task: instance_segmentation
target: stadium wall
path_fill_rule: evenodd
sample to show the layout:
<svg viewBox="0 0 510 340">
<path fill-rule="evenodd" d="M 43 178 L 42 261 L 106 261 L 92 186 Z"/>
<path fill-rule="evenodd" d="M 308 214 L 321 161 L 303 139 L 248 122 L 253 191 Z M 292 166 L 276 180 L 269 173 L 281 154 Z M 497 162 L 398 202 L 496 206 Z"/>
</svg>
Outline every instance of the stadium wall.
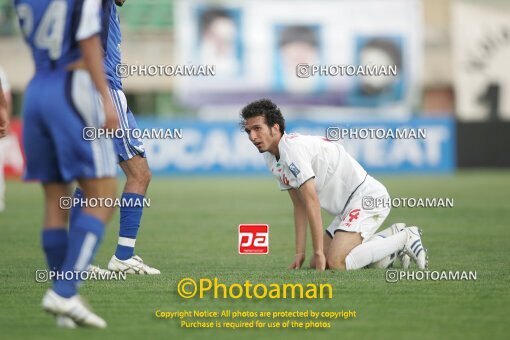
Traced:
<svg viewBox="0 0 510 340">
<path fill-rule="evenodd" d="M 476 167 L 510 167 L 510 157 L 508 149 L 510 145 L 510 123 L 497 121 L 492 122 L 470 123 L 457 122 L 457 162 L 458 166 L 463 168 Z"/>
<path fill-rule="evenodd" d="M 326 137 L 329 128 L 329 138 L 337 139 L 331 129 L 359 135 L 346 136 L 341 140 L 347 151 L 371 173 L 449 173 L 455 170 L 455 144 L 456 136 L 454 119 L 428 119 L 420 118 L 400 122 L 392 121 L 359 122 L 353 123 L 318 122 L 306 120 L 296 120 L 287 122 L 287 131 Z M 170 131 L 166 138 L 144 139 L 150 167 L 154 175 L 226 175 L 267 174 L 263 158 L 251 143 L 237 122 L 208 122 L 204 121 L 138 118 L 139 128 L 146 132 L 156 131 L 152 134 L 164 135 L 160 131 Z M 424 131 L 425 138 L 393 139 L 389 138 L 362 138 L 370 129 L 380 131 Z M 14 123 L 13 131 L 20 142 L 21 128 L 19 121 Z M 8 175 L 21 175 L 20 168 L 15 169 L 7 163 Z M 19 149 L 13 147 L 12 152 L 20 153 Z"/>
<path fill-rule="evenodd" d="M 236 122 L 205 122 L 143 119 L 139 121 L 140 128 L 158 128 L 181 129 L 183 139 L 152 139 L 145 142 L 151 168 L 154 174 L 216 174 L 267 174 L 263 157 L 259 154 Z M 455 125 L 452 119 L 414 119 L 403 122 L 385 121 L 344 124 L 307 121 L 291 121 L 287 123 L 287 131 L 315 135 L 326 136 L 328 128 L 340 128 L 359 132 L 363 129 L 401 130 L 405 129 L 414 130 L 423 129 L 426 133 L 426 138 L 408 139 L 344 139 L 344 145 L 351 155 L 356 159 L 370 172 L 397 173 L 449 173 L 455 170 Z"/>
</svg>

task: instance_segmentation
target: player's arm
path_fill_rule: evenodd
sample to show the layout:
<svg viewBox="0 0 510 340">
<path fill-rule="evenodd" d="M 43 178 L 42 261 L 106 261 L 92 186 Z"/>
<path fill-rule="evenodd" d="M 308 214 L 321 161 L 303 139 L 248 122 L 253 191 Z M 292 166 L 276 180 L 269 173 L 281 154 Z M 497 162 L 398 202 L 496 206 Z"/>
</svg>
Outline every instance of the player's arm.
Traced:
<svg viewBox="0 0 510 340">
<path fill-rule="evenodd" d="M 82 58 L 80 62 L 84 64 L 85 69 L 88 71 L 95 86 L 102 98 L 102 103 L 105 116 L 105 128 L 110 129 L 117 128 L 118 124 L 117 114 L 113 105 L 112 99 L 109 92 L 103 65 L 103 49 L 99 35 L 101 31 L 101 1 L 85 0 L 83 3 L 81 19 L 76 32 L 75 39 L 79 44 L 81 52 Z"/>
<path fill-rule="evenodd" d="M 103 51 L 100 39 L 98 35 L 94 35 L 79 42 L 83 60 L 85 67 L 88 71 L 94 84 L 102 99 L 105 115 L 105 128 L 110 129 L 114 129 L 118 127 L 118 118 L 109 93 L 103 65 Z"/>
<path fill-rule="evenodd" d="M 295 257 L 293 263 L 288 267 L 291 269 L 300 269 L 305 259 L 306 243 L 306 232 L 308 221 L 306 211 L 306 207 L 300 197 L 299 192 L 295 189 L 288 190 L 291 200 L 293 204 L 294 212 L 295 238 L 296 252 Z"/>
<path fill-rule="evenodd" d="M 5 98 L 1 82 L 1 79 L 0 81 L 0 138 L 5 137 L 7 134 L 9 127 L 9 114 L 6 97 Z"/>
<path fill-rule="evenodd" d="M 315 187 L 314 178 L 311 178 L 304 182 L 299 189 L 300 195 L 305 207 L 306 214 L 310 225 L 314 254 L 314 258 L 317 270 L 324 270 L 326 266 L 326 262 L 323 244 L 323 229 L 321 211 L 319 200 Z"/>
</svg>

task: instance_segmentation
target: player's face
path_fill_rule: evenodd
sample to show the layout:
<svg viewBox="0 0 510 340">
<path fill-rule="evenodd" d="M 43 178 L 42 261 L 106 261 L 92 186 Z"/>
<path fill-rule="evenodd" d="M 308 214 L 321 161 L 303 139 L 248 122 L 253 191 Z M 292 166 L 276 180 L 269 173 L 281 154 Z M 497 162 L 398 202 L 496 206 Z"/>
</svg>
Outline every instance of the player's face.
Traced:
<svg viewBox="0 0 510 340">
<path fill-rule="evenodd" d="M 269 127 L 266 122 L 265 117 L 261 116 L 249 118 L 245 121 L 245 130 L 251 142 L 256 146 L 260 153 L 269 152 L 273 154 L 278 154 L 278 145 L 281 135 L 279 131 L 279 127 L 277 123 L 273 127 Z"/>
<path fill-rule="evenodd" d="M 125 2 L 127 0 L 115 0 L 116 5 L 118 6 L 122 6 Z"/>
</svg>

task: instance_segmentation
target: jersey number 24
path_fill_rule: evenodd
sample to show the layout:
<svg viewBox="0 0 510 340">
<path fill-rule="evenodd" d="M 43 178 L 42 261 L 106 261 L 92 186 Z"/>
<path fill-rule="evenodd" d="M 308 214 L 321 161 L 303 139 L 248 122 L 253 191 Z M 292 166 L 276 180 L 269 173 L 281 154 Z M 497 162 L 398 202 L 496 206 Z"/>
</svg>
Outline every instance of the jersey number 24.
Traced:
<svg viewBox="0 0 510 340">
<path fill-rule="evenodd" d="M 60 58 L 62 51 L 62 45 L 64 34 L 67 6 L 67 2 L 64 0 L 52 1 L 46 10 L 35 33 L 34 40 L 34 45 L 39 49 L 48 51 L 50 59 L 55 60 Z M 21 4 L 17 6 L 16 10 L 21 23 L 23 33 L 28 40 L 31 35 L 33 30 L 33 11 L 29 4 Z"/>
</svg>

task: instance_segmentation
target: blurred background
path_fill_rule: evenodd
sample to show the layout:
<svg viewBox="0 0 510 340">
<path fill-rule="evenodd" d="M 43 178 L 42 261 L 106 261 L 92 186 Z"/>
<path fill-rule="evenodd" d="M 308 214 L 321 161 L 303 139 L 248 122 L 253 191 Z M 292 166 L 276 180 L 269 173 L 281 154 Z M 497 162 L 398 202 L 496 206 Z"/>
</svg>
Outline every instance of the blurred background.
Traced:
<svg viewBox="0 0 510 340">
<path fill-rule="evenodd" d="M 124 91 L 141 127 L 183 129 L 183 139 L 145 140 L 150 165 L 155 175 L 198 174 L 265 174 L 263 159 L 240 131 L 238 121 L 240 109 L 250 101 L 263 97 L 271 98 L 279 105 L 288 121 L 290 131 L 324 135 L 328 126 L 386 128 L 425 128 L 428 136 L 422 140 L 344 140 L 347 150 L 370 171 L 386 173 L 451 173 L 461 167 L 510 167 L 510 157 L 506 149 L 510 141 L 510 2 L 506 0 L 336 0 L 301 1 L 283 0 L 209 1 L 129 0 L 119 9 L 123 38 L 122 49 L 123 63 L 131 65 L 215 65 L 215 76 L 133 76 L 123 79 Z M 0 64 L 8 82 L 14 120 L 11 136 L 0 154 L 8 176 L 19 176 L 24 166 L 19 142 L 23 93 L 33 73 L 32 61 L 20 33 L 11 0 L 0 0 Z M 321 76 L 300 78 L 295 75 L 297 63 L 328 65 L 388 64 L 397 66 L 398 76 L 375 77 Z"/>
</svg>

